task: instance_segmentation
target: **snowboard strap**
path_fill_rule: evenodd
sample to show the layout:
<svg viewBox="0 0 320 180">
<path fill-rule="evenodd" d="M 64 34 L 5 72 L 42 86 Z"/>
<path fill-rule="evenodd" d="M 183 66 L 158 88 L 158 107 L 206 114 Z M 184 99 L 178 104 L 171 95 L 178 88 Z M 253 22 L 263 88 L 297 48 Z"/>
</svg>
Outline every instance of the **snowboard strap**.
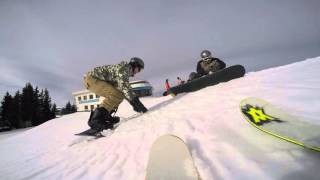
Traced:
<svg viewBox="0 0 320 180">
<path fill-rule="evenodd" d="M 117 111 L 118 111 L 118 107 L 114 109 L 110 112 L 110 116 L 114 117 Z"/>
</svg>

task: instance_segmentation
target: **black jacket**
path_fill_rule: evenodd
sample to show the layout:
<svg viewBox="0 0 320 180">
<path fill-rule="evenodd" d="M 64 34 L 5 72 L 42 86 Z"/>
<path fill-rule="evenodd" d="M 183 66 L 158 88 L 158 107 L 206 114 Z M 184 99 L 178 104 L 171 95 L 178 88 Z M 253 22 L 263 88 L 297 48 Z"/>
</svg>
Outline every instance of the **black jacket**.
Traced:
<svg viewBox="0 0 320 180">
<path fill-rule="evenodd" d="M 217 71 L 225 68 L 226 66 L 226 64 L 218 58 L 216 58 L 212 57 L 212 58 L 204 60 L 202 58 L 197 64 L 197 73 L 202 76 L 205 75 L 209 74 L 210 70 L 211 72 L 215 72 Z"/>
</svg>

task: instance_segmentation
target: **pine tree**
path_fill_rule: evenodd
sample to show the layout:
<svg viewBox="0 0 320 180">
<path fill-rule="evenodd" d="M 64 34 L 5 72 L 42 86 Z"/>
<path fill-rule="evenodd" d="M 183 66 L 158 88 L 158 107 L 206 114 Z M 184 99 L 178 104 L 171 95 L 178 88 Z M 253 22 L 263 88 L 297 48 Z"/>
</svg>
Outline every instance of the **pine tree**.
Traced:
<svg viewBox="0 0 320 180">
<path fill-rule="evenodd" d="M 16 128 L 22 128 L 23 126 L 23 124 L 21 114 L 21 96 L 20 91 L 17 91 L 13 99 L 13 109 L 14 111 L 12 115 L 12 119 L 11 122 L 13 127 Z"/>
<path fill-rule="evenodd" d="M 62 108 L 62 112 L 63 116 L 64 114 L 68 114 L 73 113 L 74 109 L 74 108 L 71 104 L 69 100 L 64 108 Z"/>
<path fill-rule="evenodd" d="M 32 85 L 29 83 L 27 83 L 25 87 L 24 87 L 22 91 L 21 106 L 21 111 L 22 109 L 21 115 L 23 120 L 25 124 L 29 124 L 31 122 L 33 126 L 39 125 L 39 122 L 35 119 L 33 119 L 33 96 L 34 94 Z"/>
<path fill-rule="evenodd" d="M 13 127 L 11 123 L 13 111 L 13 99 L 11 95 L 7 92 L 4 97 L 2 102 L 1 103 L 2 109 L 1 113 L 1 117 L 2 121 L 1 126 L 6 126 Z"/>
<path fill-rule="evenodd" d="M 71 108 L 71 112 L 73 113 L 77 112 L 77 108 L 75 104 L 73 104 Z"/>
<path fill-rule="evenodd" d="M 41 122 L 41 107 L 40 96 L 39 91 L 37 86 L 33 91 L 32 102 L 32 120 L 33 124 L 40 124 Z"/>
<path fill-rule="evenodd" d="M 49 93 L 47 89 L 44 90 L 43 103 L 43 110 L 44 116 L 45 118 L 41 121 L 44 122 L 45 122 L 49 120 L 50 118 L 51 120 L 51 110 L 52 106 L 51 103 L 51 99 L 49 95 Z"/>
<path fill-rule="evenodd" d="M 50 119 L 52 119 L 56 118 L 56 116 L 57 108 L 55 102 L 52 106 L 51 111 L 51 115 Z"/>
<path fill-rule="evenodd" d="M 72 112 L 72 107 L 70 101 L 68 101 L 67 105 L 66 103 L 66 107 L 65 110 L 66 108 L 66 113 L 69 114 Z"/>
</svg>

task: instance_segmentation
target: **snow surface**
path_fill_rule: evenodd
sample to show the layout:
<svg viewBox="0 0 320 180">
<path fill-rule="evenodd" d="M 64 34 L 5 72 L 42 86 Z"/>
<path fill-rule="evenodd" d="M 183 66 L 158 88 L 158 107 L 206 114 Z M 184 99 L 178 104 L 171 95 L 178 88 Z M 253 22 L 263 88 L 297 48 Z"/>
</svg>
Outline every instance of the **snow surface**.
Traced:
<svg viewBox="0 0 320 180">
<path fill-rule="evenodd" d="M 32 127 L 28 128 L 18 129 L 16 129 L 8 131 L 0 132 L 0 141 L 8 138 L 12 136 L 14 136 L 18 134 L 27 130 L 31 129 Z"/>
<path fill-rule="evenodd" d="M 101 179 L 118 179 L 129 180 L 144 179 L 150 146 L 159 136 L 169 133 L 180 137 L 186 142 L 192 154 L 200 175 L 204 180 L 221 179 L 320 179 L 320 153 L 312 151 L 276 138 L 259 131 L 246 122 L 240 112 L 239 104 L 242 99 L 251 96 L 262 98 L 291 114 L 311 122 L 320 124 L 319 116 L 320 112 L 320 57 L 288 65 L 256 72 L 251 72 L 242 78 L 223 83 L 194 92 L 175 96 L 142 98 L 143 103 L 149 108 L 149 112 L 143 115 L 134 115 L 135 113 L 127 102 L 122 103 L 118 114 L 122 119 L 122 123 L 114 133 L 105 138 L 101 138 L 94 141 L 87 141 L 73 134 L 86 130 L 89 113 L 81 112 L 61 117 L 29 130 L 7 138 L 0 141 L 0 179 L 72 179 L 76 180 Z"/>
</svg>

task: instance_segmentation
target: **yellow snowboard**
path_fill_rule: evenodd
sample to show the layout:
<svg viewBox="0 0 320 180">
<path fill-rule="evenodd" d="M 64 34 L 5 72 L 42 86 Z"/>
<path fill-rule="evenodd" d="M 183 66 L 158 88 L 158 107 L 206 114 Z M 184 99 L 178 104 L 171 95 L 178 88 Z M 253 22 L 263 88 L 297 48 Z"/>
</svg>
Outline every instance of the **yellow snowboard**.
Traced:
<svg viewBox="0 0 320 180">
<path fill-rule="evenodd" d="M 290 115 L 272 105 L 264 100 L 257 98 L 250 97 L 241 101 L 240 105 L 241 111 L 247 121 L 252 125 L 262 131 L 279 138 L 287 141 L 301 146 L 307 148 L 320 152 L 320 126 L 316 124 L 312 124 Z"/>
</svg>

